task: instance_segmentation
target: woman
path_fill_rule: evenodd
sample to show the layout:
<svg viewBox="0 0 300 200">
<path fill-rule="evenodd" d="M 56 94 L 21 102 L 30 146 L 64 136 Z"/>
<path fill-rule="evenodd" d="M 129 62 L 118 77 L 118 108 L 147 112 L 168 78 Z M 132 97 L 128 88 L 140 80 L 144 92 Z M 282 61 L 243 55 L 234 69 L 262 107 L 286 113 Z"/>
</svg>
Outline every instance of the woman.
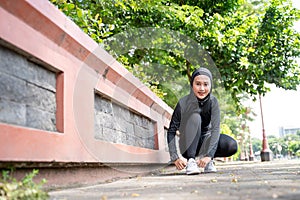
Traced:
<svg viewBox="0 0 300 200">
<path fill-rule="evenodd" d="M 234 139 L 226 135 L 220 133 L 220 111 L 217 99 L 211 94 L 212 86 L 212 74 L 207 68 L 199 68 L 193 72 L 190 83 L 191 87 L 190 94 L 181 98 L 177 104 L 173 113 L 167 135 L 170 156 L 171 160 L 179 171 L 186 168 L 186 174 L 199 174 L 200 170 L 198 167 L 204 168 L 204 172 L 216 172 L 216 168 L 214 166 L 212 161 L 214 157 L 227 157 L 237 153 L 237 144 Z M 179 131 L 179 148 L 182 155 L 186 160 L 179 158 L 176 147 L 175 136 L 177 131 Z M 200 157 L 198 161 L 195 160 L 196 157 Z"/>
</svg>

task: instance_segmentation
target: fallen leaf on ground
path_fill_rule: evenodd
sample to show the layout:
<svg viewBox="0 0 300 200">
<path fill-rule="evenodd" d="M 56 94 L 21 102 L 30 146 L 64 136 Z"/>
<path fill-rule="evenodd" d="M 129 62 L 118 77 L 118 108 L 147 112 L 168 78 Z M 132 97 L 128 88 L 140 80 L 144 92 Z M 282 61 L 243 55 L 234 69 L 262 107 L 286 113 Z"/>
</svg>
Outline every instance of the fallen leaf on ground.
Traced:
<svg viewBox="0 0 300 200">
<path fill-rule="evenodd" d="M 132 195 L 130 196 L 135 197 L 139 197 L 141 195 L 137 193 L 132 193 Z"/>
<path fill-rule="evenodd" d="M 237 178 L 233 178 L 231 182 L 236 183 L 238 182 L 238 179 Z"/>
<path fill-rule="evenodd" d="M 217 179 L 212 179 L 210 180 L 212 183 L 216 183 L 217 181 Z"/>
</svg>

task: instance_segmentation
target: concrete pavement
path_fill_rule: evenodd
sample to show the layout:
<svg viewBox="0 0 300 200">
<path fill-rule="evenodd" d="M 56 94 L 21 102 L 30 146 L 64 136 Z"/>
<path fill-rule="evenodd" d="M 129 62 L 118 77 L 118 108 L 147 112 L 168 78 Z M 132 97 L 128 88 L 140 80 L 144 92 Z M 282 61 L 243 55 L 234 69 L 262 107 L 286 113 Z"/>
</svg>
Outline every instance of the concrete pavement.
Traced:
<svg viewBox="0 0 300 200">
<path fill-rule="evenodd" d="M 224 163 L 216 162 L 217 173 L 211 173 L 187 176 L 184 171 L 180 172 L 174 170 L 174 166 L 169 166 L 156 171 L 148 176 L 139 176 L 88 186 L 53 191 L 49 192 L 51 200 L 95 200 L 132 199 L 150 200 L 151 199 L 190 199 L 229 200 L 258 200 L 275 199 L 300 200 L 300 160 L 279 160 L 281 161 L 259 162 L 230 162 Z"/>
</svg>

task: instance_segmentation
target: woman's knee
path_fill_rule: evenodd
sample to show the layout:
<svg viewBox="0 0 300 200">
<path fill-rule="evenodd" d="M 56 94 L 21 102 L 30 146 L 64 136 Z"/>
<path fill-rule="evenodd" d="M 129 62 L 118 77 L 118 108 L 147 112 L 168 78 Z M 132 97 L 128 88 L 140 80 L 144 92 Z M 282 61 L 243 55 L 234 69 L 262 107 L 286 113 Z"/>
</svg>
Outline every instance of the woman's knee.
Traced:
<svg viewBox="0 0 300 200">
<path fill-rule="evenodd" d="M 230 147 L 232 155 L 234 155 L 238 150 L 238 146 L 237 141 L 232 138 L 232 141 L 230 143 Z"/>
<path fill-rule="evenodd" d="M 219 148 L 222 149 L 223 152 L 227 152 L 227 156 L 230 156 L 235 154 L 238 150 L 238 145 L 236 140 L 229 136 L 224 134 L 221 134 L 220 137 L 219 144 Z"/>
<path fill-rule="evenodd" d="M 199 122 L 201 122 L 201 117 L 199 113 L 192 113 L 188 118 L 187 122 L 190 123 L 197 124 L 198 126 Z"/>
</svg>

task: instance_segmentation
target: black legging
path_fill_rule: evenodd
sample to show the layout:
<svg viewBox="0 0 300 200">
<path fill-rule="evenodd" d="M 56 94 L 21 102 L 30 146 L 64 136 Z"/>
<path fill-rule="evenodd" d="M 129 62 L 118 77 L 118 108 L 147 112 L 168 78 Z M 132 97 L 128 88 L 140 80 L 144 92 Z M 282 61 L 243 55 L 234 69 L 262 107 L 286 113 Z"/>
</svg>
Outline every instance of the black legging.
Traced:
<svg viewBox="0 0 300 200">
<path fill-rule="evenodd" d="M 215 153 L 214 157 L 228 157 L 233 155 L 237 152 L 238 148 L 237 142 L 231 137 L 227 135 L 223 134 L 220 134 L 220 136 L 216 152 Z"/>
</svg>

